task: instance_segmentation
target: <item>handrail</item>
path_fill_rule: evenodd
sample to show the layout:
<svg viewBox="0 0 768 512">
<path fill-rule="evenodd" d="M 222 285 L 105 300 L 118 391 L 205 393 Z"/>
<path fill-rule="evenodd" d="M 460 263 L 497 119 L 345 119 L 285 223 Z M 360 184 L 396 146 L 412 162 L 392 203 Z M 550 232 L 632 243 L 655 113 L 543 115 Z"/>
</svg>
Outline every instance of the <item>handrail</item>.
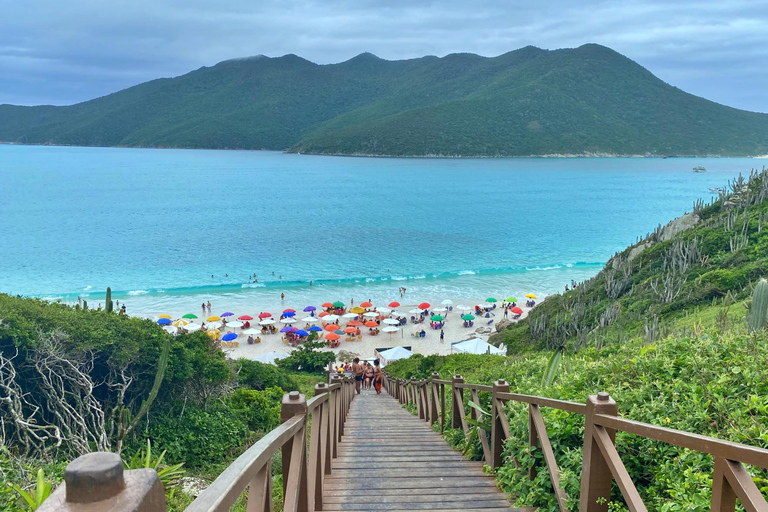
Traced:
<svg viewBox="0 0 768 512">
<path fill-rule="evenodd" d="M 631 511 L 646 511 L 645 507 L 615 447 L 615 431 L 621 431 L 715 456 L 713 480 L 712 510 L 718 512 L 733 511 L 737 498 L 747 510 L 768 511 L 768 504 L 746 470 L 744 464 L 756 466 L 768 469 L 768 450 L 747 445 L 635 421 L 618 417 L 616 403 L 605 393 L 589 396 L 585 404 L 510 392 L 508 384 L 502 380 L 496 381 L 492 386 L 466 383 L 459 374 L 449 380 L 440 379 L 436 372 L 428 379 L 394 379 L 385 372 L 384 377 L 389 394 L 404 404 L 415 404 L 419 418 L 431 424 L 440 423 L 440 433 L 445 430 L 445 388 L 450 387 L 450 427 L 463 430 L 466 434 L 475 427 L 468 424 L 467 417 L 480 418 L 481 413 L 475 409 L 465 407 L 464 391 L 469 390 L 473 401 L 477 404 L 480 392 L 491 393 L 491 425 L 490 440 L 485 430 L 479 430 L 478 434 L 483 450 L 483 459 L 495 470 L 503 464 L 502 453 L 504 441 L 510 437 L 510 426 L 505 409 L 508 402 L 527 403 L 529 410 L 529 447 L 538 446 L 541 450 L 560 511 L 565 512 L 567 496 L 560 485 L 560 473 L 540 408 L 548 407 L 585 417 L 584 448 L 579 512 L 606 512 L 614 479 Z M 528 478 L 535 479 L 538 468 L 531 467 Z M 511 462 L 521 469 L 520 463 L 512 457 Z"/>
</svg>

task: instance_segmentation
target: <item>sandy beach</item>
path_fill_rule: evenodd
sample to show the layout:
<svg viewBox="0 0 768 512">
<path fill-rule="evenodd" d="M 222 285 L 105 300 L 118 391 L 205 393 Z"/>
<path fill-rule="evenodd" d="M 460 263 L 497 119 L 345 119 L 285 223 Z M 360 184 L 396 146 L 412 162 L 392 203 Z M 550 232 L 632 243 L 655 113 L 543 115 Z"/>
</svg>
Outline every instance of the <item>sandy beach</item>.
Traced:
<svg viewBox="0 0 768 512">
<path fill-rule="evenodd" d="M 446 355 L 451 353 L 451 344 L 471 338 L 480 338 L 486 341 L 491 334 L 496 332 L 496 325 L 504 319 L 504 312 L 500 301 L 496 308 L 488 311 L 489 317 L 475 318 L 473 327 L 464 327 L 461 315 L 467 313 L 474 314 L 474 304 L 485 304 L 485 302 L 470 303 L 451 300 L 452 305 L 432 304 L 431 310 L 435 313 L 444 316 L 443 326 L 444 340 L 440 341 L 440 329 L 433 329 L 428 319 L 418 325 L 410 322 L 411 315 L 409 311 L 418 307 L 418 303 L 409 304 L 404 302 L 395 310 L 406 316 L 409 320 L 405 326 L 400 326 L 397 332 L 391 333 L 381 332 L 377 335 L 371 335 L 367 327 L 361 327 L 362 340 L 346 341 L 347 335 L 341 337 L 339 346 L 328 349 L 338 353 L 342 351 L 350 352 L 364 359 L 374 357 L 374 350 L 399 346 L 410 347 L 414 353 L 428 355 L 435 354 Z M 243 328 L 228 328 L 224 325 L 220 330 L 220 335 L 230 332 L 238 333 L 237 346 L 227 346 L 222 348 L 228 357 L 235 359 L 240 358 L 254 359 L 273 352 L 287 353 L 295 349 L 285 342 L 282 333 L 259 335 L 261 342 L 249 345 L 247 341 L 248 335 L 243 333 Z M 286 325 L 279 321 L 280 313 L 286 309 L 295 309 L 297 321 L 289 325 L 305 330 L 310 325 L 323 326 L 321 321 L 310 323 L 301 320 L 311 315 L 303 310 L 306 305 L 286 304 L 279 308 L 265 309 L 274 315 L 275 326 L 278 330 Z M 250 323 L 252 327 L 259 328 L 257 314 L 252 310 L 247 312 L 233 311 L 234 315 L 230 317 L 233 321 L 240 315 L 246 314 L 255 317 Z M 335 322 L 343 329 L 350 319 L 340 318 Z M 523 311 L 520 319 L 524 318 L 530 310 L 517 302 Z M 470 306 L 473 311 L 460 311 L 457 306 Z M 418 337 L 416 333 L 423 329 L 426 333 L 425 337 Z M 452 308 L 452 310 L 434 312 L 438 308 Z M 374 308 L 387 306 L 385 304 L 373 304 Z M 316 316 L 323 310 L 317 305 Z M 212 309 L 212 314 L 217 314 L 218 307 Z M 174 321 L 182 315 L 173 316 Z M 394 314 L 385 314 L 386 319 Z M 194 313 L 201 317 L 201 311 Z M 381 328 L 388 327 L 383 322 Z M 194 321 L 198 324 L 203 318 Z M 509 320 L 514 316 L 510 313 Z"/>
</svg>

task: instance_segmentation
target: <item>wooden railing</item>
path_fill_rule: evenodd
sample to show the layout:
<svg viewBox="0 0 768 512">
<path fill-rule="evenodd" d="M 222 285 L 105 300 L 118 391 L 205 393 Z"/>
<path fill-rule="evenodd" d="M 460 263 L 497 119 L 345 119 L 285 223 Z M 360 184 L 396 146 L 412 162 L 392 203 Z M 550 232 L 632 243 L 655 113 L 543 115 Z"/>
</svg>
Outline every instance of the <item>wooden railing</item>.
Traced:
<svg viewBox="0 0 768 512">
<path fill-rule="evenodd" d="M 283 511 L 288 512 L 310 512 L 323 509 L 323 485 L 325 476 L 332 473 L 332 458 L 337 458 L 337 451 L 350 405 L 354 397 L 354 380 L 342 375 L 331 376 L 331 384 L 321 383 L 315 386 L 315 396 L 308 400 L 296 390 L 283 396 L 281 411 L 281 425 L 267 434 L 247 450 L 222 472 L 217 479 L 186 508 L 184 512 L 219 512 L 229 510 L 247 489 L 247 512 L 272 511 L 271 461 L 278 451 L 282 451 L 283 497 Z M 121 460 L 116 454 L 94 453 L 83 456 L 69 465 L 65 473 L 65 481 L 38 511 L 66 510 L 73 512 L 95 512 L 100 510 L 146 512 L 163 512 L 167 510 L 161 486 L 154 470 L 136 470 L 123 472 Z"/>
<path fill-rule="evenodd" d="M 431 424 L 439 423 L 441 433 L 446 428 L 446 386 L 450 387 L 451 428 L 460 428 L 467 434 L 472 427 L 467 422 L 464 398 L 465 390 L 469 390 L 471 400 L 480 405 L 480 393 L 491 393 L 491 432 L 480 429 L 478 433 L 485 463 L 495 470 L 505 462 L 502 456 L 504 441 L 510 437 L 510 427 L 505 410 L 507 402 L 528 403 L 528 445 L 540 447 L 560 511 L 566 512 L 566 496 L 560 484 L 560 472 L 541 411 L 543 406 L 585 416 L 584 443 L 579 512 L 606 512 L 608 508 L 613 480 L 617 485 L 630 511 L 638 512 L 647 510 L 615 446 L 615 432 L 620 431 L 715 456 L 711 508 L 713 512 L 734 511 L 737 499 L 747 511 L 768 511 L 768 504 L 743 464 L 768 468 L 768 450 L 620 418 L 616 403 L 606 392 L 590 395 L 585 404 L 513 393 L 503 379 L 491 385 L 466 384 L 459 374 L 449 380 L 441 380 L 435 372 L 430 379 L 396 379 L 385 373 L 384 384 L 390 395 L 404 404 L 414 404 L 419 418 Z M 481 419 L 482 413 L 474 408 L 468 410 L 474 419 Z M 529 479 L 535 478 L 537 470 L 534 466 L 529 472 Z M 513 458 L 511 462 L 520 468 L 520 464 Z"/>
</svg>

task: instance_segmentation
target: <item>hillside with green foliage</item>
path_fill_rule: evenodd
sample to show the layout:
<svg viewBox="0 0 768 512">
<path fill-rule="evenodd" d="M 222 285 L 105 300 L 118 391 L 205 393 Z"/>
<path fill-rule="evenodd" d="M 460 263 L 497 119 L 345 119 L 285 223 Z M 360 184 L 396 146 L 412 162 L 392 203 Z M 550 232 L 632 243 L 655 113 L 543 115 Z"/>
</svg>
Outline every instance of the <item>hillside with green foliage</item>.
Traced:
<svg viewBox="0 0 768 512">
<path fill-rule="evenodd" d="M 414 156 L 516 156 L 562 154 L 679 155 L 755 155 L 768 153 L 768 115 L 733 109 L 686 93 L 660 80 L 637 63 L 605 47 L 591 43 L 578 48 L 547 51 L 530 46 L 491 58 L 465 53 L 390 62 L 366 53 L 339 64 L 318 65 L 291 54 L 277 58 L 257 57 L 230 60 L 177 77 L 154 80 L 90 101 L 66 107 L 0 105 L 0 142 L 100 146 L 269 149 L 309 153 Z"/>
<path fill-rule="evenodd" d="M 693 212 L 642 238 L 638 243 L 615 256 L 597 276 L 563 295 L 554 295 L 535 307 L 527 318 L 496 335 L 492 342 L 508 344 L 508 357 L 484 355 L 416 356 L 389 365 L 386 370 L 396 378 L 427 378 L 437 371 L 444 380 L 460 373 L 466 382 L 487 385 L 503 377 L 513 392 L 585 403 L 588 395 L 606 390 L 617 403 L 621 417 L 768 449 L 768 282 L 760 280 L 768 275 L 768 170 L 734 180 L 713 204 L 696 203 Z M 616 446 L 649 511 L 710 511 L 713 457 L 619 432 Z M 505 445 L 504 464 L 495 475 L 501 488 L 515 496 L 519 505 L 558 509 L 541 451 L 528 448 L 528 405 L 509 403 L 506 412 L 513 436 Z M 542 413 L 558 464 L 569 510 L 578 510 L 584 428 L 583 416 L 543 407 Z M 447 430 L 446 439 L 473 459 L 482 460 L 482 450 L 476 436 L 465 436 L 462 430 Z M 758 487 L 768 498 L 768 471 L 748 467 Z M 619 490 L 614 484 L 610 511 L 627 510 Z M 490 394 L 480 393 L 480 406 L 489 411 Z M 535 464 L 539 469 L 535 480 L 529 480 L 527 470 Z"/>
</svg>

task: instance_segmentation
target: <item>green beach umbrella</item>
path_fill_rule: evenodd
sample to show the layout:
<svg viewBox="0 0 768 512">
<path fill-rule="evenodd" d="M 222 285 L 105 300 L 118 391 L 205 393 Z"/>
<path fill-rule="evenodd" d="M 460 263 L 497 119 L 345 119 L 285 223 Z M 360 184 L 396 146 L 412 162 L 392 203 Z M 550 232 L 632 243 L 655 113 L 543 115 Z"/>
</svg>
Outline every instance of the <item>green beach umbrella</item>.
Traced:
<svg viewBox="0 0 768 512">
<path fill-rule="evenodd" d="M 474 318 L 476 317 L 472 314 L 465 314 L 461 316 L 462 319 L 468 321 L 476 319 Z"/>
<path fill-rule="evenodd" d="M 493 303 L 497 302 L 497 299 L 496 299 L 492 297 L 486 299 L 486 302 Z"/>
<path fill-rule="evenodd" d="M 519 300 L 515 297 L 509 297 L 504 300 L 507 302 L 516 302 Z"/>
<path fill-rule="evenodd" d="M 431 318 L 432 321 L 439 322 L 443 320 L 444 318 L 443 316 L 439 315 L 433 315 Z"/>
<path fill-rule="evenodd" d="M 343 302 L 338 301 L 333 303 L 333 306 L 337 308 L 343 308 L 345 306 Z"/>
<path fill-rule="evenodd" d="M 195 319 L 199 318 L 195 315 L 190 313 L 183 316 L 182 318 L 187 319 Z"/>
</svg>

